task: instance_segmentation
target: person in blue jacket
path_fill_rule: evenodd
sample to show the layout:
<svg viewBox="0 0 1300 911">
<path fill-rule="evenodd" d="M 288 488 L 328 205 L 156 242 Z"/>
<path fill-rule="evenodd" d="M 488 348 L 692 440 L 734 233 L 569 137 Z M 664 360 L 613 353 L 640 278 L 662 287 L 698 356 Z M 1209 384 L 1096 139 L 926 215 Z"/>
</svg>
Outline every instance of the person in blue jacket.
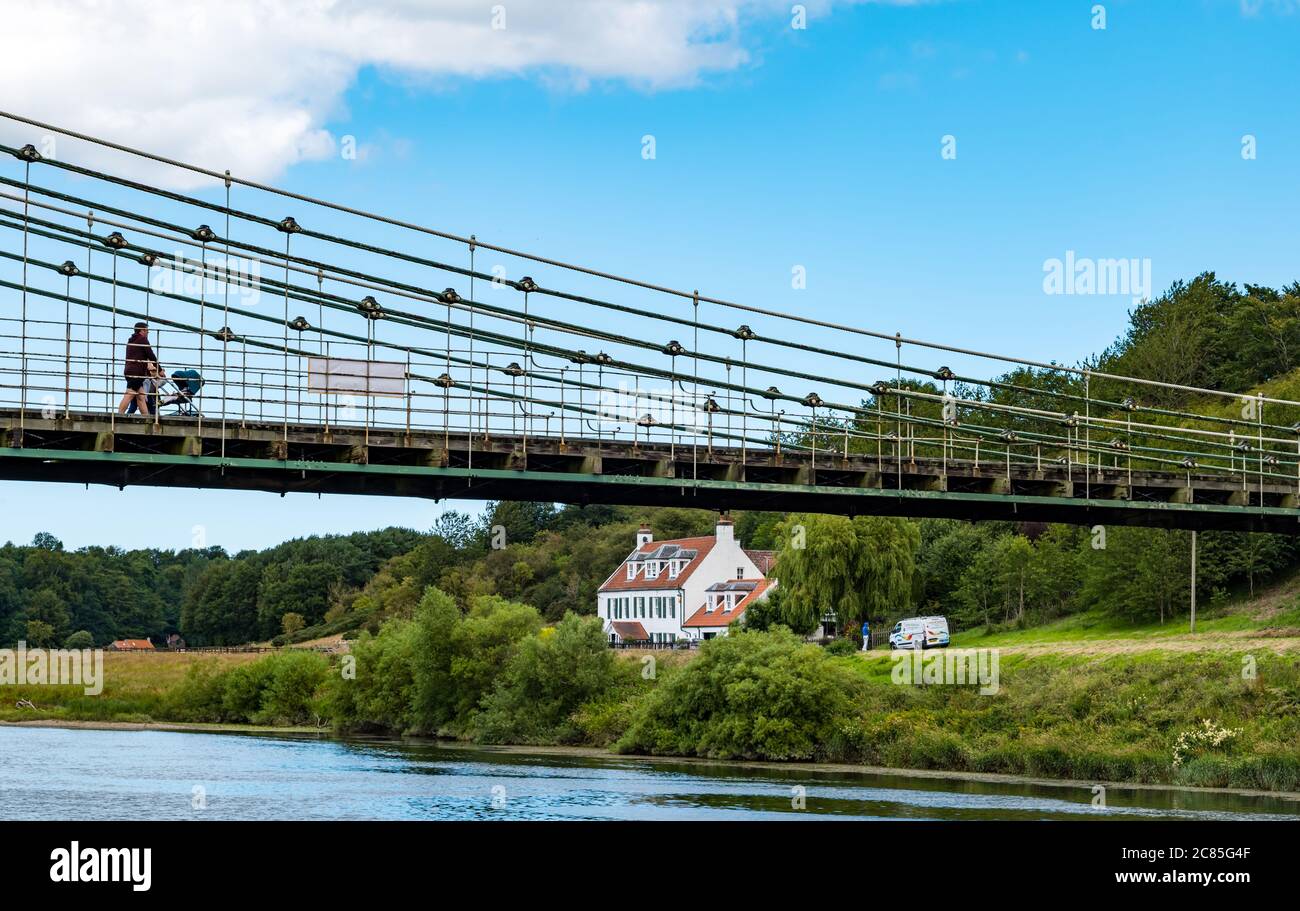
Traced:
<svg viewBox="0 0 1300 911">
<path fill-rule="evenodd" d="M 863 651 L 870 650 L 870 628 L 869 621 L 864 619 L 861 630 L 863 643 L 862 648 Z"/>
</svg>

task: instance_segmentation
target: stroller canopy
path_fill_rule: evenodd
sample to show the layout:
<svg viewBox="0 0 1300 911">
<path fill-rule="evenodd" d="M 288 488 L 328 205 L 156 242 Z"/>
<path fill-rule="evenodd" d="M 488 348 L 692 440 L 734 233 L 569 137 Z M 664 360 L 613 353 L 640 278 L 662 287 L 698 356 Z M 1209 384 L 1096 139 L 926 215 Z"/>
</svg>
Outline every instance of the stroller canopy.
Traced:
<svg viewBox="0 0 1300 911">
<path fill-rule="evenodd" d="M 171 375 L 177 386 L 191 395 L 197 394 L 205 382 L 200 373 L 192 368 L 188 368 L 174 371 Z"/>
</svg>

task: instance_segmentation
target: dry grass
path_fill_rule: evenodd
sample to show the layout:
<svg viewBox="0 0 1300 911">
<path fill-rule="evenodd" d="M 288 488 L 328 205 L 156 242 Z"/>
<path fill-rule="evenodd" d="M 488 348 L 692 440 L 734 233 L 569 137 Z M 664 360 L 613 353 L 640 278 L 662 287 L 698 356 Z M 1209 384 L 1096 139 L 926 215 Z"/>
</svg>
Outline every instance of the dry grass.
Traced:
<svg viewBox="0 0 1300 911">
<path fill-rule="evenodd" d="M 88 696 L 80 686 L 16 685 L 0 687 L 0 720 L 10 721 L 74 718 L 111 721 L 144 721 L 150 719 L 162 703 L 166 693 L 179 685 L 193 666 L 202 665 L 223 669 L 254 661 L 263 656 L 256 653 L 134 652 L 105 651 L 103 667 L 103 691 L 97 696 Z M 18 707 L 19 700 L 29 701 L 35 708 Z"/>
</svg>

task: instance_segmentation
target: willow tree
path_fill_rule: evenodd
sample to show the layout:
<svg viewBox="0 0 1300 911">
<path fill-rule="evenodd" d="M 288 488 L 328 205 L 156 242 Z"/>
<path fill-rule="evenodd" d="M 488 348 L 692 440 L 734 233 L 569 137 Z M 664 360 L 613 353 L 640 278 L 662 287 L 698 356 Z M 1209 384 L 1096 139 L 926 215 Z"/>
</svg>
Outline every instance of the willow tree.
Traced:
<svg viewBox="0 0 1300 911">
<path fill-rule="evenodd" d="M 790 515 L 779 529 L 780 551 L 773 575 L 778 579 L 787 611 L 799 614 L 811 613 L 819 618 L 832 612 L 845 629 L 857 628 L 865 618 L 878 619 L 900 611 L 909 606 L 920 538 L 918 525 L 903 519 L 878 517 L 846 517 L 803 514 Z"/>
</svg>

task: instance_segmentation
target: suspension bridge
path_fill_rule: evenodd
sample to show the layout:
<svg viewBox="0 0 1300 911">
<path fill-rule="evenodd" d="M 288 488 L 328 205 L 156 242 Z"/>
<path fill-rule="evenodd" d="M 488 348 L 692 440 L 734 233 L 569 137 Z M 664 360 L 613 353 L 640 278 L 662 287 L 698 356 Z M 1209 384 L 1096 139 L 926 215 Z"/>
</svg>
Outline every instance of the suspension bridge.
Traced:
<svg viewBox="0 0 1300 911">
<path fill-rule="evenodd" d="M 0 143 L 0 447 L 0 477 L 13 480 L 456 498 L 687 506 L 1285 532 L 1300 529 L 1300 402 L 1198 388 L 950 345 L 702 295 L 544 257 L 250 181 L 0 111 L 1 136 L 30 134 L 30 141 Z M 143 396 L 149 413 L 122 414 L 124 345 L 136 322 L 148 323 L 160 373 L 158 394 Z M 161 188 L 136 175 L 168 169 L 188 192 Z M 202 377 L 192 391 L 175 374 Z"/>
</svg>

